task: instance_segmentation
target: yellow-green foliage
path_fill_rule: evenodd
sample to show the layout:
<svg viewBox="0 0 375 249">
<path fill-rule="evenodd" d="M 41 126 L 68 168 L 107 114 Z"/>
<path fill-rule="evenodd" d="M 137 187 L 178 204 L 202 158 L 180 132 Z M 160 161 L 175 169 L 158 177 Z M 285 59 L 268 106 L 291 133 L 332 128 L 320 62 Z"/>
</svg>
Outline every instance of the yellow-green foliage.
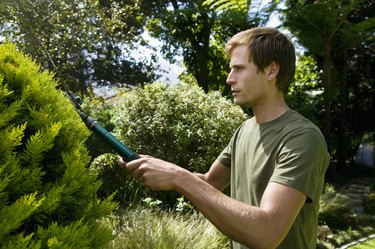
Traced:
<svg viewBox="0 0 375 249">
<path fill-rule="evenodd" d="M 229 249 L 230 245 L 229 239 L 218 230 L 202 215 L 197 212 L 191 212 L 187 215 L 177 215 L 171 212 L 162 211 L 158 208 L 154 209 L 145 208 L 141 206 L 136 206 L 126 210 L 116 216 L 117 220 L 112 221 L 115 223 L 117 237 L 104 249 L 122 249 L 124 248 L 139 249 Z"/>
<path fill-rule="evenodd" d="M 369 213 L 370 214 L 375 214 L 375 192 L 370 193 L 365 199 L 364 202 L 364 206 L 365 212 Z"/>
<path fill-rule="evenodd" d="M 98 220 L 112 212 L 116 205 L 109 199 L 101 201 L 96 198 L 96 193 L 101 184 L 87 168 L 90 159 L 84 144 L 89 135 L 89 131 L 84 125 L 63 93 L 57 90 L 57 83 L 51 74 L 46 71 L 42 72 L 38 65 L 29 58 L 16 49 L 15 45 L 8 43 L 0 45 L 0 203 L 0 248 L 100 248 L 111 239 L 111 231 L 99 224 Z"/>
</svg>

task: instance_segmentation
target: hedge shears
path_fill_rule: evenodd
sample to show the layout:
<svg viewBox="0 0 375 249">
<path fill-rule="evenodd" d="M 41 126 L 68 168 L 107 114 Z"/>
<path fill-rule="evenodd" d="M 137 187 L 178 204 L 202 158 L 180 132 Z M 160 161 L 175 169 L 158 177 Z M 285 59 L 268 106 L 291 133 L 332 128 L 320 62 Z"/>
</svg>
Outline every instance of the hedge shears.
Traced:
<svg viewBox="0 0 375 249">
<path fill-rule="evenodd" d="M 86 126 L 96 134 L 103 138 L 106 143 L 113 149 L 122 157 L 124 161 L 128 162 L 140 158 L 140 156 L 136 153 L 135 153 L 122 143 L 109 131 L 99 124 L 96 120 L 89 116 L 83 111 L 81 107 L 82 101 L 79 96 L 68 90 L 66 84 L 62 82 L 62 85 L 67 96 L 74 107 L 75 110 L 79 115 Z"/>
<path fill-rule="evenodd" d="M 122 143 L 109 131 L 99 124 L 96 120 L 89 116 L 82 110 L 81 105 L 83 103 L 79 96 L 70 91 L 68 87 L 65 83 L 61 81 L 61 85 L 63 86 L 63 89 L 73 106 L 75 110 L 79 115 L 86 126 L 92 131 L 99 136 L 113 149 L 122 157 L 124 161 L 128 162 L 140 158 L 140 156 L 136 153 L 135 153 Z M 50 55 L 36 35 L 33 29 L 30 27 L 32 32 L 33 32 L 36 39 L 52 66 L 57 74 L 57 69 Z"/>
</svg>

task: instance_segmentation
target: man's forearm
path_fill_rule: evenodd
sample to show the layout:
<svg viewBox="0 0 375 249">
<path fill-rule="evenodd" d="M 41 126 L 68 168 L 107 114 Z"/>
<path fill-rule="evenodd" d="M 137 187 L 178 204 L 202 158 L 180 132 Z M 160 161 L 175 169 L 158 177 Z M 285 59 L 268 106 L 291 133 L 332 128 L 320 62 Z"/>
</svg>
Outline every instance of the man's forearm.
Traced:
<svg viewBox="0 0 375 249">
<path fill-rule="evenodd" d="M 205 178 L 205 175 L 201 173 L 193 173 L 193 174 L 202 180 L 207 182 Z"/>
<path fill-rule="evenodd" d="M 273 228 L 272 219 L 267 211 L 232 199 L 207 183 L 202 180 L 200 176 L 196 174 L 185 174 L 176 186 L 176 190 L 189 199 L 202 214 L 206 217 L 221 231 L 230 238 L 251 248 L 272 248 L 277 246 L 281 241 L 280 232 Z"/>
<path fill-rule="evenodd" d="M 203 174 L 199 173 L 193 173 L 201 179 L 220 191 L 224 190 L 229 184 L 230 180 L 230 168 L 223 165 L 218 161 L 216 160 L 212 165 L 207 173 Z"/>
<path fill-rule="evenodd" d="M 191 201 L 199 211 L 209 219 L 216 227 L 230 238 L 251 248 L 274 248 L 281 242 L 286 235 L 299 212 L 305 202 L 306 197 L 302 192 L 284 185 L 270 182 L 267 186 L 263 194 L 261 202 L 259 207 L 252 206 L 238 201 L 229 197 L 218 190 L 228 184 L 230 176 L 229 169 L 219 164 L 214 164 L 204 176 L 199 176 L 173 164 L 162 160 L 150 157 L 142 157 L 141 159 L 135 160 L 125 164 L 125 168 L 135 177 L 139 179 L 147 187 L 153 190 L 173 190 L 177 191 Z"/>
</svg>

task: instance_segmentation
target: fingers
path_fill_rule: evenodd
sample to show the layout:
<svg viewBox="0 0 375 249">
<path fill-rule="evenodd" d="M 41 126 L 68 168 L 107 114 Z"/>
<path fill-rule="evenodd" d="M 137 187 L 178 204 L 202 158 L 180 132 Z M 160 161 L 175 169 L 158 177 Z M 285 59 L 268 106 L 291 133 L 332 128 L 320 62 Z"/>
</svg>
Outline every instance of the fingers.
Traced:
<svg viewBox="0 0 375 249">
<path fill-rule="evenodd" d="M 140 159 L 137 159 L 130 162 L 127 162 L 122 159 L 124 158 L 119 157 L 117 161 L 120 166 L 124 168 L 127 172 L 135 177 L 137 177 L 136 173 L 135 171 L 139 168 L 142 163 L 142 158 L 144 158 L 142 155 Z"/>
<path fill-rule="evenodd" d="M 118 160 L 119 164 L 131 175 L 139 180 L 140 184 L 141 184 L 153 190 L 159 189 L 159 185 L 160 185 L 159 181 L 154 179 L 159 179 L 166 171 L 167 167 L 160 160 L 147 155 L 141 155 L 140 159 L 133 160 L 129 162 L 125 162 L 121 159 Z M 162 190 L 167 189 L 163 187 Z"/>
<path fill-rule="evenodd" d="M 117 162 L 120 166 L 125 167 L 127 163 L 127 162 L 124 161 L 122 157 L 118 157 Z"/>
<path fill-rule="evenodd" d="M 137 159 L 130 162 L 126 162 L 121 158 L 119 158 L 118 163 L 128 172 L 135 177 L 140 178 L 141 176 L 140 172 L 137 171 L 143 163 L 145 163 L 147 158 L 151 158 L 150 156 L 146 155 L 139 155 L 142 157 L 139 159 Z"/>
<path fill-rule="evenodd" d="M 145 182 L 145 178 L 146 177 L 142 176 L 138 179 L 141 184 L 144 184 Z"/>
</svg>

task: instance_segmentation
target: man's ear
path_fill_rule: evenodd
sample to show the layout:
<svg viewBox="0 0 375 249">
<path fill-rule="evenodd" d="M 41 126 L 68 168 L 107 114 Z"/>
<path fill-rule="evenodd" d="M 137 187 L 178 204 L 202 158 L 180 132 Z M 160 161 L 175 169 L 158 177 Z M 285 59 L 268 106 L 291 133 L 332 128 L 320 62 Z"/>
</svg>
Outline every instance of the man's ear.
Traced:
<svg viewBox="0 0 375 249">
<path fill-rule="evenodd" d="M 271 80 L 276 79 L 277 76 L 279 72 L 279 66 L 274 60 L 267 68 L 267 76 L 268 80 Z"/>
</svg>

